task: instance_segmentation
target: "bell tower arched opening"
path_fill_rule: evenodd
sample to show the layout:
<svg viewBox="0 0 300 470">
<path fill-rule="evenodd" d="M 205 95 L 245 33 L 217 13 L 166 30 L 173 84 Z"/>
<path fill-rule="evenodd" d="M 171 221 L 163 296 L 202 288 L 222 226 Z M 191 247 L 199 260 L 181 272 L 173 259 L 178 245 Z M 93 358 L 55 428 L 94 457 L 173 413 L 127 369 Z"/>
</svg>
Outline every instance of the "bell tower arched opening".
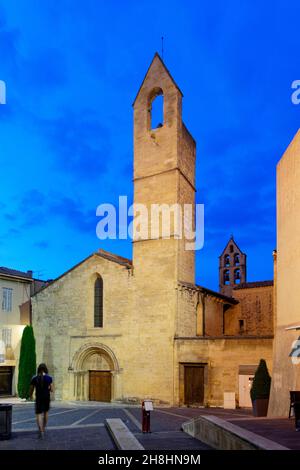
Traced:
<svg viewBox="0 0 300 470">
<path fill-rule="evenodd" d="M 149 116 L 148 123 L 151 130 L 157 129 L 163 127 L 164 123 L 164 98 L 163 91 L 160 87 L 155 87 L 151 92 L 149 96 L 149 100 L 148 107 Z"/>
</svg>

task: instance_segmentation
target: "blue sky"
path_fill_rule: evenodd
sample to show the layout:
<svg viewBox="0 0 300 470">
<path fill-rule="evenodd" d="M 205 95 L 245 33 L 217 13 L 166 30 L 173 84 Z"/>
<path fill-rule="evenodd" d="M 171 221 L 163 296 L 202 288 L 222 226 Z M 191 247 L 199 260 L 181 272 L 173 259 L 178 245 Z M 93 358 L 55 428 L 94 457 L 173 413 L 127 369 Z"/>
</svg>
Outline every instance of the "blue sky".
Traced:
<svg viewBox="0 0 300 470">
<path fill-rule="evenodd" d="M 132 201 L 132 102 L 155 52 L 160 52 L 163 34 L 165 63 L 184 94 L 183 115 L 185 123 L 197 142 L 197 202 L 205 203 L 205 246 L 197 255 L 197 282 L 218 290 L 218 258 L 232 232 L 240 248 L 248 254 L 248 280 L 270 279 L 273 275 L 272 252 L 276 245 L 275 218 L 275 186 L 276 164 L 299 127 L 300 107 L 291 103 L 291 82 L 300 78 L 299 55 L 299 30 L 300 4 L 296 1 L 201 1 L 177 0 L 161 1 L 47 0 L 0 0 L 0 77 L 7 85 L 7 104 L 0 107 L 0 152 L 1 174 L 0 223 L 0 265 L 22 270 L 33 269 L 36 277 L 54 278 L 100 247 L 131 258 L 131 241 L 98 240 L 95 233 L 97 205 L 106 202 L 116 203 L 119 195 L 127 195 Z"/>
</svg>

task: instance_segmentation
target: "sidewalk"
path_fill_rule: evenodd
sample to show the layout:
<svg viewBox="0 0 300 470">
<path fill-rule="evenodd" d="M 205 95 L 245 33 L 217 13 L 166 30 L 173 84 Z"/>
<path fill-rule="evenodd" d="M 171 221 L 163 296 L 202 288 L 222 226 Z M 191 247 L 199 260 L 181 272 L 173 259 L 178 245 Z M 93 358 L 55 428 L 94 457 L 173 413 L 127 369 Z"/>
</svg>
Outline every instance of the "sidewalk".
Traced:
<svg viewBox="0 0 300 470">
<path fill-rule="evenodd" d="M 238 418 L 228 420 L 232 423 L 245 429 L 267 438 L 284 446 L 292 450 L 300 450 L 300 432 L 295 432 L 295 426 L 294 419 L 282 418 L 256 418 L 252 417 L 245 420 Z"/>
<path fill-rule="evenodd" d="M 38 439 L 37 429 L 33 402 L 25 403 L 16 402 L 13 407 L 12 439 L 0 442 L 0 450 L 29 450 L 33 449 L 40 450 L 115 450 L 116 446 L 111 437 L 106 426 L 106 419 L 117 418 L 121 419 L 146 450 L 202 450 L 210 448 L 198 440 L 188 435 L 181 430 L 181 425 L 187 417 L 174 413 L 165 413 L 166 409 L 154 410 L 151 416 L 151 433 L 143 434 L 141 428 L 141 406 L 126 406 L 121 407 L 105 403 L 90 404 L 59 402 L 53 402 L 49 414 L 49 421 L 44 440 Z"/>
<path fill-rule="evenodd" d="M 127 405 L 92 402 L 53 402 L 50 413 L 47 437 L 44 442 L 37 441 L 37 435 L 33 402 L 28 402 L 15 398 L 4 398 L 0 403 L 13 403 L 13 438 L 9 441 L 0 441 L 0 449 L 99 449 L 111 449 L 115 447 L 106 429 L 105 422 L 106 418 L 121 418 L 145 449 L 203 450 L 210 447 L 181 431 L 181 425 L 186 422 L 198 417 L 208 415 L 218 417 L 228 422 L 266 438 L 290 449 L 300 450 L 300 432 L 295 432 L 294 419 L 282 418 L 253 418 L 251 409 L 242 409 L 230 410 L 219 408 L 170 408 L 164 407 L 155 409 L 151 414 L 151 434 L 143 434 L 141 428 L 141 407 L 136 405 Z"/>
<path fill-rule="evenodd" d="M 292 450 L 300 450 L 300 432 L 296 432 L 294 419 L 282 418 L 253 417 L 251 409 L 245 409 L 227 410 L 219 408 L 206 408 L 198 410 L 198 415 L 211 415 L 216 416 L 235 425 L 259 435 L 275 442 Z M 184 413 L 191 416 L 191 418 L 196 417 L 191 409 L 177 409 L 176 413 Z"/>
<path fill-rule="evenodd" d="M 0 404 L 6 404 L 19 405 L 24 404 L 24 405 L 32 403 L 32 402 L 25 400 L 27 399 L 23 399 L 16 397 L 11 397 L 5 398 L 7 397 L 1 397 L 0 400 Z"/>
</svg>

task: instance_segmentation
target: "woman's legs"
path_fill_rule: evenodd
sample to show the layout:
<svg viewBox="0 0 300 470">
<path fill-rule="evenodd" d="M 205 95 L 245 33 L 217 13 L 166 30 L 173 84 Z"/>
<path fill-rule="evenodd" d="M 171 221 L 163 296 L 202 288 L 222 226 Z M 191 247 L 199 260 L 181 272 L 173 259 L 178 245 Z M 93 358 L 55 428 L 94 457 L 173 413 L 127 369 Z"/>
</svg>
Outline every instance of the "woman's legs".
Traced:
<svg viewBox="0 0 300 470">
<path fill-rule="evenodd" d="M 37 425 L 40 432 L 43 432 L 44 428 L 43 430 L 42 414 L 41 413 L 37 413 L 36 416 Z"/>
<path fill-rule="evenodd" d="M 44 432 L 48 421 L 48 417 L 49 403 L 45 402 L 40 402 L 36 404 L 36 419 L 38 427 L 40 433 L 40 437 L 44 438 Z"/>
<path fill-rule="evenodd" d="M 44 412 L 43 417 L 43 431 L 45 431 L 46 425 L 47 427 L 48 417 L 48 411 L 46 412 Z"/>
</svg>

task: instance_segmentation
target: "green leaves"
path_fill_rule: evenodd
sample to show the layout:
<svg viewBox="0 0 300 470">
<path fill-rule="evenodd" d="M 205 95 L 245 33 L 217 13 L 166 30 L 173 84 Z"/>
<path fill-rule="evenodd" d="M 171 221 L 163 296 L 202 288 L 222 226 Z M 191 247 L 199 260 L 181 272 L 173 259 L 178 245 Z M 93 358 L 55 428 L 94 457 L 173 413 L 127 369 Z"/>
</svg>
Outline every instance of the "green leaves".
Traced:
<svg viewBox="0 0 300 470">
<path fill-rule="evenodd" d="M 269 398 L 271 382 L 271 378 L 269 374 L 266 362 L 264 359 L 261 359 L 253 380 L 252 387 L 250 393 L 252 401 L 261 398 Z"/>
<path fill-rule="evenodd" d="M 35 341 L 34 334 L 32 326 L 26 326 L 23 332 L 21 343 L 20 357 L 19 362 L 18 389 L 18 394 L 20 398 L 29 398 L 29 394 L 31 379 L 35 375 L 36 371 L 36 358 Z"/>
</svg>

